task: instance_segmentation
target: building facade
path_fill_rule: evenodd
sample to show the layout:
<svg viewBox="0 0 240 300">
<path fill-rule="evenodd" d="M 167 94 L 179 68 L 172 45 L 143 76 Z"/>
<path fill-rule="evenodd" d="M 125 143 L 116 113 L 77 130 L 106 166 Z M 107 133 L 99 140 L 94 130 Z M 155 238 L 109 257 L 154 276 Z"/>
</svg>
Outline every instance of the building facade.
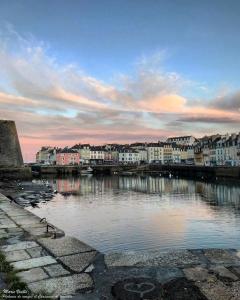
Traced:
<svg viewBox="0 0 240 300">
<path fill-rule="evenodd" d="M 75 150 L 68 148 L 66 148 L 61 150 L 56 153 L 56 164 L 59 165 L 79 165 L 80 161 L 80 153 Z"/>
<path fill-rule="evenodd" d="M 139 153 L 135 150 L 130 148 L 128 149 L 123 149 L 119 150 L 119 163 L 128 164 L 133 164 L 138 163 L 140 162 L 140 158 Z"/>
</svg>

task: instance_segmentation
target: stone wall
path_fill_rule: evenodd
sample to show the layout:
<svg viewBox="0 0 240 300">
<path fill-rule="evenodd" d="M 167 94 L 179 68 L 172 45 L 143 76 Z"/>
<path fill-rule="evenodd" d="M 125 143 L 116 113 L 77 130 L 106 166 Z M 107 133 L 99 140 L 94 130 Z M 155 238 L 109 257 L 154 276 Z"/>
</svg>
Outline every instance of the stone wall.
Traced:
<svg viewBox="0 0 240 300">
<path fill-rule="evenodd" d="M 21 150 L 17 133 L 17 130 L 14 121 L 4 120 L 0 120 L 0 168 L 3 167 L 19 167 L 23 166 L 23 160 Z"/>
</svg>

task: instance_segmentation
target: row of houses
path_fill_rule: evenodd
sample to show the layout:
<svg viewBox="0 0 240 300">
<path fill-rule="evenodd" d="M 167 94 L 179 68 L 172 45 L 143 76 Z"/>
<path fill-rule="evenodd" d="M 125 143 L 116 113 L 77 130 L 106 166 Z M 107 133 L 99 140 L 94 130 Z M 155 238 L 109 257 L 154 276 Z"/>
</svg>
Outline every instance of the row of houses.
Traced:
<svg viewBox="0 0 240 300">
<path fill-rule="evenodd" d="M 230 135 L 220 135 L 206 136 L 200 139 L 197 139 L 191 136 L 176 137 L 167 139 L 165 142 L 147 143 L 119 144 L 108 144 L 101 146 L 92 146 L 89 144 L 76 144 L 70 148 L 66 147 L 62 149 L 54 147 L 43 147 L 36 153 L 36 162 L 44 164 L 53 165 L 97 164 L 108 163 L 132 164 L 149 163 L 172 164 L 192 164 L 209 166 L 220 165 L 229 165 L 236 166 L 240 165 L 240 134 L 232 134 Z"/>
<path fill-rule="evenodd" d="M 198 140 L 198 141 L 194 147 L 194 159 L 196 165 L 215 166 L 229 165 L 232 166 L 240 166 L 240 133 L 236 134 L 216 135 L 203 137 L 203 138 Z"/>
<path fill-rule="evenodd" d="M 125 164 L 154 163 L 159 163 L 163 164 L 170 163 L 179 163 L 188 161 L 193 163 L 194 159 L 193 150 L 193 146 L 186 146 L 178 145 L 175 143 L 160 142 L 156 143 L 150 143 L 148 144 L 140 143 L 132 145 L 120 145 L 110 144 L 102 146 L 81 145 L 81 143 L 70 148 L 67 147 L 62 149 L 49 147 L 43 147 L 36 153 L 36 162 L 39 163 L 49 165 L 65 165 L 88 164 L 116 163 Z"/>
</svg>

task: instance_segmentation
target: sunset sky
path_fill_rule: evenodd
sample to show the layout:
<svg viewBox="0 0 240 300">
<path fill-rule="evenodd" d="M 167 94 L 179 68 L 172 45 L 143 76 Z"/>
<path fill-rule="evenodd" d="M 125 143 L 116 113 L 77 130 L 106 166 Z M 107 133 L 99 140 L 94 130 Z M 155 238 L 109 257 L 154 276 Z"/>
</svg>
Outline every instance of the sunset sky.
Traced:
<svg viewBox="0 0 240 300">
<path fill-rule="evenodd" d="M 204 0 L 198 1 L 188 0 L 64 0 L 43 0 L 39 1 L 25 0 L 0 0 L 0 119 L 10 119 L 16 121 L 25 162 L 34 160 L 35 152 L 43 145 L 70 146 L 77 142 L 101 144 L 107 142 L 157 141 L 167 136 L 191 134 L 197 137 L 207 134 L 233 132 L 240 131 L 240 0 Z"/>
</svg>

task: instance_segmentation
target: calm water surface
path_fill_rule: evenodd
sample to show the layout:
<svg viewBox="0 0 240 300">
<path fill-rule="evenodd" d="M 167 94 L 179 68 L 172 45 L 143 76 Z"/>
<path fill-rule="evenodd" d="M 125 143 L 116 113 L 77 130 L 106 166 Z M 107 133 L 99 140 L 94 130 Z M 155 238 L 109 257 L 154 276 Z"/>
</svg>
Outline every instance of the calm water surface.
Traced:
<svg viewBox="0 0 240 300">
<path fill-rule="evenodd" d="M 46 217 L 49 222 L 64 230 L 66 234 L 76 237 L 105 253 L 113 251 L 132 250 L 160 250 L 164 251 L 172 249 L 189 248 L 240 248 L 240 186 L 212 183 L 205 183 L 191 180 L 156 177 L 110 177 L 104 176 L 100 177 L 86 176 L 77 178 L 47 179 L 54 189 L 60 192 L 49 202 L 40 204 L 40 208 L 29 209 L 41 217 Z"/>
</svg>

